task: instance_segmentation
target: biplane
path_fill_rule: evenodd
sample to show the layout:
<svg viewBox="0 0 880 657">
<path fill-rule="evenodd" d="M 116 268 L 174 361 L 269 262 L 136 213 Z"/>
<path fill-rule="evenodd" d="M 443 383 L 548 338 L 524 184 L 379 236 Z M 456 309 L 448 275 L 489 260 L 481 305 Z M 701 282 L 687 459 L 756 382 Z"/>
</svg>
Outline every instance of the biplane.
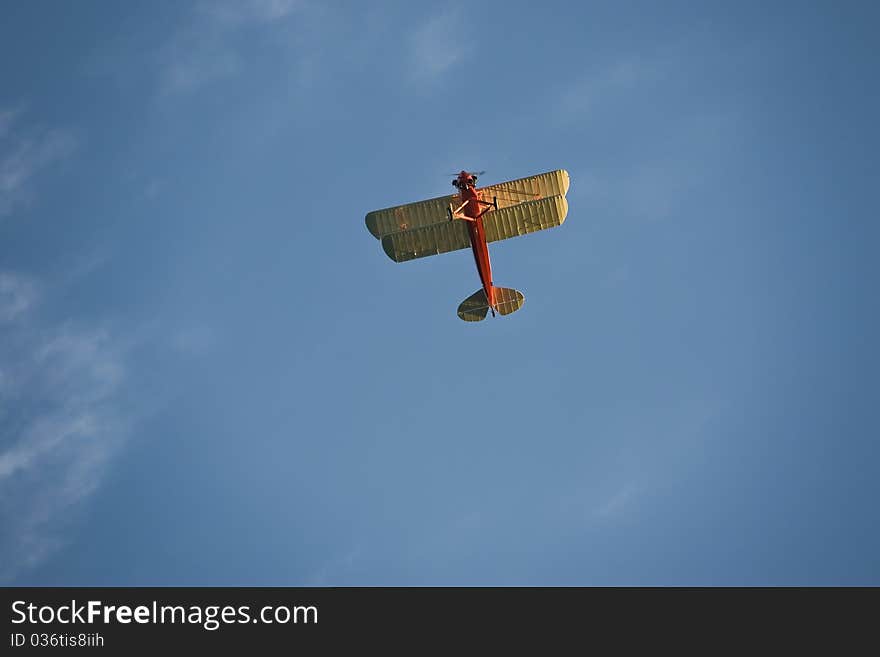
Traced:
<svg viewBox="0 0 880 657">
<path fill-rule="evenodd" d="M 482 287 L 459 305 L 457 314 L 462 320 L 474 322 L 484 320 L 488 313 L 506 315 L 522 308 L 524 295 L 517 290 L 494 285 L 488 249 L 490 243 L 561 225 L 569 211 L 566 196 L 570 184 L 569 173 L 563 169 L 544 173 L 480 188 L 476 186 L 478 174 L 461 171 L 451 183 L 459 193 L 369 212 L 366 216 L 366 226 L 373 236 L 380 240 L 385 253 L 397 263 L 467 248 L 472 249 Z"/>
</svg>

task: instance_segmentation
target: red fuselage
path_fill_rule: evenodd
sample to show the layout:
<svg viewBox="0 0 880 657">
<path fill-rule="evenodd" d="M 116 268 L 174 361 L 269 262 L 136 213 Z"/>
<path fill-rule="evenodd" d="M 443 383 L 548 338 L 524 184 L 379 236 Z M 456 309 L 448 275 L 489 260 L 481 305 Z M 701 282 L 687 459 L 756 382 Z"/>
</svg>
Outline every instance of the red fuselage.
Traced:
<svg viewBox="0 0 880 657">
<path fill-rule="evenodd" d="M 495 297 L 493 285 L 490 259 L 483 222 L 481 215 L 485 209 L 487 204 L 481 198 L 480 193 L 475 187 L 472 175 L 462 171 L 457 180 L 460 191 L 461 212 L 467 219 L 470 240 L 479 276 L 488 302 L 494 313 L 495 305 Z"/>
</svg>

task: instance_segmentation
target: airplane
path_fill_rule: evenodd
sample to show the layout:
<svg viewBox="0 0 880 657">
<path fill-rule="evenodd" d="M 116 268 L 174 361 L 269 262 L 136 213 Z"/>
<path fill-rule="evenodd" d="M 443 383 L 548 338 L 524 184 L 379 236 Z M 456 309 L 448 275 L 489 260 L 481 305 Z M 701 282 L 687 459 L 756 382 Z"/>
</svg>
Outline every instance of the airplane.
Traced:
<svg viewBox="0 0 880 657">
<path fill-rule="evenodd" d="M 472 249 L 482 287 L 458 305 L 458 315 L 463 321 L 475 322 L 484 320 L 488 313 L 506 315 L 521 309 L 525 296 L 517 290 L 494 285 L 487 243 L 510 238 L 561 225 L 569 212 L 566 196 L 570 183 L 568 171 L 560 169 L 477 189 L 477 178 L 485 172 L 474 173 L 462 170 L 451 183 L 459 193 L 369 212 L 364 220 L 370 233 L 380 240 L 384 251 L 396 263 L 467 248 Z"/>
</svg>

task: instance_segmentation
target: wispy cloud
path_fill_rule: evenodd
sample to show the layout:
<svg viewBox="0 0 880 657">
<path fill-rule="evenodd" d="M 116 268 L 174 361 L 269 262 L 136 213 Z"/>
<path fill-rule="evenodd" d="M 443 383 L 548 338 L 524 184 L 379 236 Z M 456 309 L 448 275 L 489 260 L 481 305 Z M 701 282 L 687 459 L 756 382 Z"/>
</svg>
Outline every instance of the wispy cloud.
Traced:
<svg viewBox="0 0 880 657">
<path fill-rule="evenodd" d="M 185 46 L 178 42 L 167 46 L 167 62 L 163 69 L 161 76 L 160 86 L 162 94 L 171 94 L 189 92 L 209 82 L 236 74 L 242 69 L 241 59 L 236 52 L 224 49 L 216 44 L 212 39 L 196 38 L 193 42 Z"/>
<path fill-rule="evenodd" d="M 236 34 L 247 27 L 271 24 L 288 19 L 303 4 L 294 0 L 247 0 L 245 1 L 212 2 L 202 4 L 197 7 L 190 23 L 175 34 L 162 48 L 159 55 L 160 63 L 160 92 L 164 95 L 191 92 L 211 82 L 236 75 L 244 70 L 245 62 L 235 43 Z"/>
<path fill-rule="evenodd" d="M 595 515 L 605 518 L 619 515 L 625 511 L 631 504 L 638 492 L 638 488 L 633 483 L 628 483 L 610 497 L 597 506 L 595 510 Z"/>
<path fill-rule="evenodd" d="M 115 409 L 114 400 L 125 378 L 124 351 L 105 330 L 71 325 L 45 327 L 35 320 L 36 283 L 19 273 L 1 272 L 0 285 L 6 292 L 0 295 L 0 527 L 0 581 L 7 581 L 39 562 L 64 543 L 66 526 L 74 513 L 99 484 L 107 464 L 126 433 L 125 424 Z"/>
<path fill-rule="evenodd" d="M 361 545 L 356 545 L 346 551 L 333 558 L 328 559 L 318 567 L 316 571 L 307 576 L 304 585 L 309 586 L 338 586 L 342 582 L 349 581 L 357 566 L 364 556 L 364 551 Z"/>
<path fill-rule="evenodd" d="M 12 108 L 8 108 L 0 110 L 0 139 L 4 138 L 10 131 L 11 127 L 21 112 L 22 111 L 20 107 L 16 107 Z"/>
<path fill-rule="evenodd" d="M 223 2 L 210 2 L 199 6 L 199 12 L 215 22 L 224 25 L 236 27 L 249 23 L 261 23 L 277 21 L 286 18 L 296 10 L 302 8 L 304 4 L 301 0 L 231 0 Z"/>
<path fill-rule="evenodd" d="M 429 83 L 436 80 L 465 60 L 469 54 L 469 48 L 466 44 L 461 29 L 462 24 L 456 12 L 448 10 L 433 16 L 412 31 L 410 41 L 411 74 L 416 81 L 422 83 Z"/>
<path fill-rule="evenodd" d="M 20 107 L 0 109 L 0 217 L 10 214 L 17 206 L 27 203 L 32 197 L 30 182 L 39 173 L 53 163 L 66 157 L 74 150 L 76 143 L 71 133 L 61 130 L 22 126 L 20 119 L 24 112 Z"/>
<path fill-rule="evenodd" d="M 603 104 L 619 101 L 621 97 L 638 91 L 657 82 L 666 74 L 668 62 L 663 57 L 650 60 L 633 55 L 619 58 L 612 62 L 589 71 L 571 84 L 562 95 L 557 111 L 563 120 L 583 120 Z"/>
<path fill-rule="evenodd" d="M 35 282 L 31 279 L 23 276 L 7 272 L 0 272 L 0 325 L 13 321 L 24 314 L 34 303 L 37 293 Z"/>
<path fill-rule="evenodd" d="M 158 198 L 162 190 L 165 185 L 165 181 L 160 179 L 153 179 L 145 185 L 143 194 L 146 199 L 151 200 Z"/>
<path fill-rule="evenodd" d="M 627 169 L 609 174 L 600 174 L 598 168 L 593 172 L 576 172 L 579 180 L 586 181 L 571 193 L 587 204 L 596 204 L 606 210 L 611 209 L 620 217 L 651 221 L 667 220 L 679 216 L 681 207 L 703 183 L 707 175 L 724 165 L 725 154 L 741 129 L 739 120 L 734 111 L 724 112 L 706 111 L 669 124 L 666 129 L 666 138 L 645 144 L 638 157 L 633 159 Z"/>
<path fill-rule="evenodd" d="M 205 325 L 190 325 L 179 330 L 171 336 L 171 344 L 174 349 L 183 355 L 194 357 L 204 356 L 212 351 L 218 343 L 218 336 L 216 331 L 210 327 Z"/>
</svg>

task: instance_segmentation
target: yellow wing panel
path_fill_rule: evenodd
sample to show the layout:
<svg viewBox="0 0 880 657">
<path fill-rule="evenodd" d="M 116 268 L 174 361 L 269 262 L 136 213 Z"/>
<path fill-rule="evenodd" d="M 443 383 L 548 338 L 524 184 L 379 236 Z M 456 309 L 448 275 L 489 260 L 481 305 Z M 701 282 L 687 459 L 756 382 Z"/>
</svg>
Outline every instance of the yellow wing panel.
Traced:
<svg viewBox="0 0 880 657">
<path fill-rule="evenodd" d="M 365 220 L 368 229 L 378 240 L 392 233 L 429 226 L 444 221 L 447 217 L 447 208 L 454 203 L 456 207 L 458 196 L 454 194 L 427 200 L 374 211 L 367 214 Z"/>
<path fill-rule="evenodd" d="M 466 222 L 460 220 L 456 221 L 445 221 L 440 223 L 385 235 L 382 239 L 382 246 L 386 253 L 393 261 L 400 262 L 430 256 L 470 247 L 470 240 Z"/>
<path fill-rule="evenodd" d="M 521 203 L 554 196 L 565 196 L 570 186 L 570 177 L 566 170 L 561 169 L 516 180 L 501 183 L 481 188 L 482 198 L 487 201 L 491 202 L 493 197 L 497 197 L 498 207 L 502 208 Z"/>
<path fill-rule="evenodd" d="M 559 195 L 518 204 L 487 213 L 483 219 L 487 242 L 493 242 L 518 236 L 561 225 L 565 220 L 568 209 L 568 203 L 564 196 Z"/>
<path fill-rule="evenodd" d="M 368 229 L 378 240 L 392 233 L 429 226 L 445 220 L 447 216 L 447 208 L 451 205 L 456 208 L 460 203 L 457 193 L 445 196 L 374 211 L 367 214 L 364 220 Z M 569 188 L 570 178 L 566 170 L 561 169 L 488 186 L 480 189 L 483 199 L 490 202 L 496 196 L 499 209 L 551 196 L 565 196 Z"/>
</svg>

